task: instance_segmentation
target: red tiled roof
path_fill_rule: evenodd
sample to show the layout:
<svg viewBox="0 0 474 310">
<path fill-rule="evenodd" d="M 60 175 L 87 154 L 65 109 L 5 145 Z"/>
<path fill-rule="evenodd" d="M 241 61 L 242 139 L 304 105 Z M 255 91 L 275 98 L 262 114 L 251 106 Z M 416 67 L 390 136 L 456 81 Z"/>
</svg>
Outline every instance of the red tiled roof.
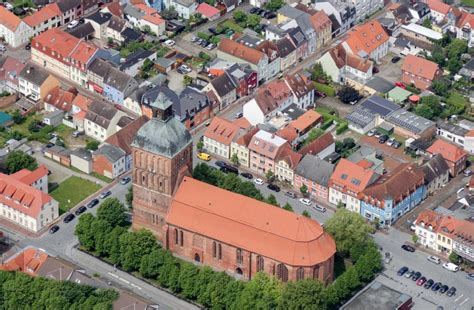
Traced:
<svg viewBox="0 0 474 310">
<path fill-rule="evenodd" d="M 459 28 L 461 28 L 465 26 L 466 24 L 470 25 L 471 29 L 474 29 L 474 14 L 467 12 L 463 10 L 459 10 L 459 15 L 456 22 L 456 26 Z"/>
<path fill-rule="evenodd" d="M 165 23 L 165 20 L 160 17 L 156 12 L 155 14 L 151 15 L 146 15 L 142 18 L 145 20 L 153 24 L 158 25 Z"/>
<path fill-rule="evenodd" d="M 295 169 L 296 167 L 299 163 L 301 161 L 302 155 L 292 150 L 292 148 L 287 144 L 285 144 L 280 150 L 278 157 L 277 157 L 279 161 L 282 160 L 286 162 L 289 166 L 291 169 Z"/>
<path fill-rule="evenodd" d="M 433 232 L 437 230 L 440 224 L 443 216 L 434 211 L 430 209 L 424 209 L 418 216 L 416 220 L 416 225 L 421 225 L 419 224 L 424 223 L 425 227 L 431 226 L 433 228 Z"/>
<path fill-rule="evenodd" d="M 338 163 L 332 176 L 331 175 L 330 184 L 335 183 L 340 186 L 357 194 L 361 192 L 372 182 L 375 175 L 373 171 L 366 169 L 348 160 L 343 158 Z"/>
<path fill-rule="evenodd" d="M 68 112 L 72 109 L 72 104 L 76 96 L 75 93 L 61 89 L 60 86 L 57 86 L 51 90 L 46 96 L 44 100 L 45 103 L 53 106 L 58 109 L 63 111 Z"/>
<path fill-rule="evenodd" d="M 70 55 L 71 58 L 83 64 L 86 64 L 92 57 L 96 52 L 99 49 L 93 45 L 83 41 L 82 40 L 79 44 Z"/>
<path fill-rule="evenodd" d="M 116 16 L 118 17 L 122 17 L 123 15 L 123 10 L 119 2 L 110 2 L 112 3 L 104 4 L 103 8 L 105 9 L 106 7 L 111 14 Z"/>
<path fill-rule="evenodd" d="M 52 200 L 51 196 L 22 182 L 11 176 L 0 173 L 0 202 L 18 211 L 36 219 L 41 211 L 41 207 Z M 15 200 L 11 199 L 14 196 L 19 198 Z M 5 197 L 10 197 L 9 199 Z"/>
<path fill-rule="evenodd" d="M 21 23 L 21 19 L 8 10 L 4 7 L 0 5 L 0 23 L 12 31 L 15 31 Z"/>
<path fill-rule="evenodd" d="M 92 103 L 92 99 L 86 97 L 80 94 L 78 94 L 74 99 L 72 103 L 74 105 L 81 109 L 83 111 L 87 112 L 90 104 Z"/>
<path fill-rule="evenodd" d="M 316 31 L 316 32 L 320 32 L 324 30 L 324 29 L 328 27 L 331 28 L 332 24 L 331 20 L 329 18 L 326 13 L 322 10 L 315 14 L 310 17 L 311 22 Z"/>
<path fill-rule="evenodd" d="M 18 84 L 18 78 L 19 74 L 23 69 L 26 65 L 15 58 L 8 56 L 7 56 L 4 62 L 2 67 L 0 69 L 0 80 L 7 80 L 15 84 Z"/>
<path fill-rule="evenodd" d="M 374 20 L 355 27 L 351 29 L 348 35 L 346 42 L 352 50 L 354 54 L 358 54 L 360 51 L 364 51 L 369 54 L 376 49 L 381 45 L 388 41 L 388 36 L 381 24 L 376 20 Z"/>
<path fill-rule="evenodd" d="M 237 144 L 248 147 L 249 143 L 251 142 L 252 138 L 259 130 L 259 128 L 258 127 L 254 127 L 248 132 L 239 137 L 236 141 Z"/>
<path fill-rule="evenodd" d="M 211 18 L 217 15 L 220 15 L 220 11 L 216 8 L 204 2 L 198 6 L 198 7 L 196 11 L 201 14 L 205 17 L 207 18 Z"/>
<path fill-rule="evenodd" d="M 437 139 L 426 151 L 431 154 L 439 154 L 447 161 L 455 163 L 456 162 L 467 156 L 467 152 L 461 148 L 446 141 L 441 139 Z"/>
<path fill-rule="evenodd" d="M 312 92 L 314 90 L 314 86 L 312 82 L 312 81 L 306 79 L 302 74 L 298 73 L 297 74 L 291 75 L 287 75 L 285 76 L 285 80 L 288 85 L 292 91 L 294 95 L 298 98 L 301 98 Z"/>
<path fill-rule="evenodd" d="M 366 72 L 370 69 L 373 64 L 373 62 L 353 54 L 347 52 L 341 44 L 340 44 L 330 50 L 329 51 L 330 55 L 333 60 L 338 68 L 340 69 L 347 65 L 348 66 L 358 70 L 362 72 Z"/>
<path fill-rule="evenodd" d="M 186 176 L 181 183 L 173 200 L 166 220 L 168 224 L 182 228 L 196 233 L 275 260 L 293 266 L 313 266 L 329 259 L 335 254 L 336 249 L 334 240 L 325 232 L 319 223 L 314 220 L 301 216 L 239 194 L 233 193 L 193 179 Z"/>
<path fill-rule="evenodd" d="M 11 175 L 11 177 L 12 177 L 28 185 L 32 184 L 36 181 L 42 178 L 47 175 L 48 175 L 49 171 L 46 167 L 45 165 L 42 165 L 33 171 L 27 170 L 28 169 L 23 169 Z"/>
<path fill-rule="evenodd" d="M 149 120 L 146 116 L 141 116 L 105 140 L 106 143 L 116 146 L 122 149 L 127 155 L 131 155 L 131 145 L 135 137 L 137 132 L 141 127 L 144 124 Z"/>
<path fill-rule="evenodd" d="M 298 138 L 298 134 L 295 128 L 289 124 L 289 125 L 279 129 L 275 134 L 280 137 L 286 140 L 291 143 L 297 139 Z"/>
<path fill-rule="evenodd" d="M 251 124 L 250 123 L 245 117 L 241 117 L 233 122 L 234 125 L 242 129 L 246 129 L 250 128 Z"/>
<path fill-rule="evenodd" d="M 0 266 L 0 270 L 9 271 L 18 271 L 26 273 L 30 275 L 36 276 L 39 269 L 45 263 L 49 256 L 44 252 L 38 249 L 32 248 L 27 248 L 10 259 Z"/>
<path fill-rule="evenodd" d="M 291 126 L 293 127 L 300 132 L 306 131 L 310 128 L 314 127 L 317 123 L 322 122 L 322 115 L 317 112 L 313 110 L 309 110 L 295 120 L 291 122 Z"/>
<path fill-rule="evenodd" d="M 264 53 L 257 50 L 236 42 L 232 40 L 226 38 L 222 38 L 219 44 L 218 49 L 223 52 L 229 54 L 233 56 L 247 61 L 254 64 L 258 64 L 263 57 L 264 57 Z"/>
<path fill-rule="evenodd" d="M 23 21 L 31 27 L 35 27 L 40 25 L 45 22 L 55 17 L 60 17 L 62 14 L 57 3 L 52 3 L 45 6 L 31 15 L 24 18 Z"/>
<path fill-rule="evenodd" d="M 230 144 L 239 131 L 239 127 L 228 120 L 215 116 L 203 135 L 207 138 L 213 140 L 225 145 L 230 145 Z"/>
<path fill-rule="evenodd" d="M 426 0 L 426 3 L 429 7 L 431 11 L 435 11 L 445 15 L 448 14 L 451 9 L 451 6 L 439 0 Z"/>
<path fill-rule="evenodd" d="M 424 58 L 419 57 L 409 54 L 408 54 L 404 60 L 402 67 L 402 71 L 418 76 L 431 81 L 434 79 L 439 68 L 438 64 L 435 63 Z"/>
<path fill-rule="evenodd" d="M 287 84 L 282 80 L 278 79 L 270 82 L 264 86 L 259 88 L 256 95 L 255 100 L 257 104 L 260 108 L 264 115 L 266 115 L 278 108 L 292 95 L 291 91 Z"/>
<path fill-rule="evenodd" d="M 302 155 L 311 154 L 316 156 L 318 154 L 322 151 L 327 148 L 334 143 L 334 139 L 331 133 L 329 132 L 324 134 L 303 148 L 299 151 Z"/>
</svg>

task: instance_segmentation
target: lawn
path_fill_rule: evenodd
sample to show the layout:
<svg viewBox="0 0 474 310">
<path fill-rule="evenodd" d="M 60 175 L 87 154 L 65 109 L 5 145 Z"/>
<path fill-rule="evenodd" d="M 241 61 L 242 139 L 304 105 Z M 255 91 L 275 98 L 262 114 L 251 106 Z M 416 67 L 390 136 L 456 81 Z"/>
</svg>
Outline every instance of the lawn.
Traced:
<svg viewBox="0 0 474 310">
<path fill-rule="evenodd" d="M 58 201 L 59 205 L 59 213 L 62 214 L 68 211 L 73 207 L 86 198 L 97 191 L 102 187 L 88 180 L 80 178 L 76 176 L 72 176 L 60 183 L 57 188 L 53 190 L 50 194 L 54 199 Z"/>
<path fill-rule="evenodd" d="M 55 128 L 54 132 L 57 133 L 60 138 L 64 141 L 68 140 L 66 139 L 72 137 L 72 133 L 76 130 L 63 124 L 61 124 Z"/>
<path fill-rule="evenodd" d="M 228 19 L 218 24 L 221 26 L 226 27 L 235 31 L 235 32 L 239 32 L 242 33 L 244 29 L 233 21 L 229 19 Z"/>
<path fill-rule="evenodd" d="M 472 7 L 474 7 L 474 0 L 461 0 L 461 4 L 465 6 Z"/>
</svg>

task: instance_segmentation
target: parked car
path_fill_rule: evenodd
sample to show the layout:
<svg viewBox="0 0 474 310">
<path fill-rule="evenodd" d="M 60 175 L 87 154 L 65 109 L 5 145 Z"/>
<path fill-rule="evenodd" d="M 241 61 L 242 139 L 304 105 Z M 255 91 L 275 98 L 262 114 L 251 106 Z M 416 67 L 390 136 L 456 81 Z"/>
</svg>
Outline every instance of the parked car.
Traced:
<svg viewBox="0 0 474 310">
<path fill-rule="evenodd" d="M 389 136 L 387 135 L 381 135 L 379 139 L 379 143 L 382 144 L 383 144 L 389 140 Z"/>
<path fill-rule="evenodd" d="M 415 272 L 415 274 L 413 274 L 412 278 L 411 276 L 412 281 L 416 281 L 423 275 L 419 272 Z"/>
<path fill-rule="evenodd" d="M 197 157 L 202 160 L 206 161 L 210 161 L 211 157 L 210 155 L 204 152 L 199 152 L 198 154 L 197 152 Z"/>
<path fill-rule="evenodd" d="M 411 252 L 415 252 L 415 248 L 412 246 L 405 244 L 400 247 L 406 251 Z"/>
<path fill-rule="evenodd" d="M 436 283 L 432 285 L 431 290 L 435 292 L 439 290 L 442 286 L 443 284 L 440 282 L 436 282 Z"/>
<path fill-rule="evenodd" d="M 171 40 L 167 40 L 164 42 L 164 46 L 165 45 L 169 47 L 171 47 L 175 45 L 175 41 Z"/>
<path fill-rule="evenodd" d="M 371 137 L 375 135 L 377 131 L 374 129 L 372 129 L 367 132 L 367 136 Z"/>
<path fill-rule="evenodd" d="M 241 176 L 247 179 L 251 179 L 249 180 L 253 179 L 253 175 L 251 173 L 243 172 L 242 171 Z"/>
<path fill-rule="evenodd" d="M 131 181 L 131 177 L 124 177 L 126 178 L 121 178 L 123 179 L 119 182 L 123 185 L 125 185 Z"/>
<path fill-rule="evenodd" d="M 74 131 L 72 135 L 75 139 L 76 138 L 84 134 L 84 131 Z"/>
<path fill-rule="evenodd" d="M 5 52 L 7 49 L 5 45 L 1 44 L 0 45 L 0 52 Z"/>
<path fill-rule="evenodd" d="M 431 262 L 436 264 L 440 264 L 441 262 L 440 258 L 439 258 L 435 256 L 431 255 L 427 257 L 427 260 Z"/>
<path fill-rule="evenodd" d="M 25 46 L 25 50 L 30 50 L 31 48 L 31 43 L 27 43 Z"/>
<path fill-rule="evenodd" d="M 54 225 L 49 229 L 49 233 L 52 234 L 56 233 L 60 228 L 58 225 Z"/>
<path fill-rule="evenodd" d="M 376 129 L 375 132 L 374 137 L 378 139 L 379 138 L 383 135 L 378 131 Z"/>
<path fill-rule="evenodd" d="M 66 215 L 63 221 L 65 222 L 63 223 L 68 223 L 72 221 L 75 217 L 75 215 L 71 213 L 68 213 L 70 214 Z"/>
<path fill-rule="evenodd" d="M 393 257 L 392 253 L 390 252 L 385 252 L 384 262 L 385 264 L 389 264 L 391 261 Z"/>
<path fill-rule="evenodd" d="M 238 169 L 234 167 L 227 165 L 224 167 L 220 167 L 220 171 L 221 171 L 227 174 L 229 173 L 233 173 L 238 175 L 239 173 Z"/>
<path fill-rule="evenodd" d="M 285 194 L 285 196 L 289 197 L 293 199 L 296 199 L 297 198 L 297 194 L 296 193 L 291 191 L 287 191 Z"/>
<path fill-rule="evenodd" d="M 249 11 L 250 14 L 256 14 L 259 10 L 260 9 L 256 7 L 252 7 Z"/>
<path fill-rule="evenodd" d="M 450 297 L 451 297 L 456 294 L 456 289 L 455 287 L 451 287 L 446 293 L 447 296 Z"/>
<path fill-rule="evenodd" d="M 196 36 L 194 36 L 191 38 L 191 42 L 193 42 L 193 43 L 198 41 L 200 39 Z"/>
<path fill-rule="evenodd" d="M 394 56 L 391 60 L 392 63 L 398 63 L 396 62 L 400 61 L 401 57 L 397 56 Z"/>
<path fill-rule="evenodd" d="M 424 288 L 426 289 L 430 289 L 434 283 L 434 280 L 430 279 L 424 284 Z"/>
<path fill-rule="evenodd" d="M 280 192 L 280 187 L 274 184 L 268 184 L 267 187 L 269 189 L 276 192 Z"/>
<path fill-rule="evenodd" d="M 387 140 L 386 144 L 389 146 L 392 146 L 395 141 L 396 141 L 395 138 L 391 137 L 391 138 Z"/>
<path fill-rule="evenodd" d="M 299 201 L 301 203 L 304 205 L 309 206 L 311 206 L 311 201 L 309 199 L 305 198 L 300 198 Z"/>
<path fill-rule="evenodd" d="M 76 27 L 78 24 L 79 26 L 79 21 L 75 20 L 74 20 L 70 22 L 67 27 L 68 29 L 72 29 Z"/>
<path fill-rule="evenodd" d="M 313 209 L 315 209 L 315 210 L 323 213 L 326 212 L 326 208 L 322 206 L 320 206 L 316 204 L 313 205 Z"/>
<path fill-rule="evenodd" d="M 393 148 L 397 149 L 401 147 L 401 143 L 399 141 L 395 141 L 392 145 Z"/>
<path fill-rule="evenodd" d="M 87 207 L 86 206 L 82 206 L 80 207 L 75 211 L 75 215 L 77 215 L 78 216 L 86 211 L 87 211 Z"/>
<path fill-rule="evenodd" d="M 243 117 L 243 112 L 238 112 L 236 113 L 235 114 L 235 118 L 238 119 L 242 117 Z"/>
<path fill-rule="evenodd" d="M 397 273 L 398 276 L 403 276 L 409 269 L 408 267 L 404 266 L 400 268 Z"/>
<path fill-rule="evenodd" d="M 99 200 L 98 199 L 94 199 L 92 200 L 86 205 L 88 208 L 92 208 L 98 204 L 99 204 Z"/>
<path fill-rule="evenodd" d="M 395 86 L 405 89 L 406 89 L 406 87 L 404 83 L 397 81 L 399 82 L 395 82 Z"/>
<path fill-rule="evenodd" d="M 473 174 L 472 170 L 468 169 L 466 169 L 463 171 L 463 175 L 466 177 L 468 177 L 472 175 Z"/>
<path fill-rule="evenodd" d="M 111 195 L 112 194 L 111 191 L 105 191 L 107 192 L 103 192 L 99 197 L 100 199 L 104 199 Z"/>
<path fill-rule="evenodd" d="M 277 17 L 276 13 L 272 12 L 267 12 L 264 14 L 264 18 L 267 19 L 272 19 Z"/>
<path fill-rule="evenodd" d="M 455 272 L 459 271 L 459 266 L 458 266 L 455 264 L 448 262 L 447 262 L 443 264 L 442 267 L 450 271 Z"/>
<path fill-rule="evenodd" d="M 446 293 L 449 289 L 449 286 L 445 285 L 443 285 L 440 289 L 439 293 L 440 292 L 442 294 Z"/>
<path fill-rule="evenodd" d="M 421 286 L 428 280 L 423 276 L 421 277 L 416 281 L 416 285 Z"/>
<path fill-rule="evenodd" d="M 410 270 L 412 271 L 407 271 L 409 272 L 405 273 L 405 277 L 409 279 L 415 274 L 415 271 L 414 270 Z"/>
<path fill-rule="evenodd" d="M 216 166 L 221 167 L 225 167 L 228 165 L 223 161 L 216 161 L 215 164 Z"/>
<path fill-rule="evenodd" d="M 470 280 L 474 281 L 474 273 L 471 273 L 467 275 L 466 278 Z"/>
<path fill-rule="evenodd" d="M 254 183 L 258 185 L 263 185 L 264 183 L 264 181 L 262 179 L 258 178 L 254 180 Z"/>
<path fill-rule="evenodd" d="M 219 35 L 221 33 L 217 32 L 218 31 L 214 28 L 208 28 L 208 30 L 211 34 L 215 35 Z"/>
<path fill-rule="evenodd" d="M 218 46 L 213 43 L 211 43 L 207 45 L 206 48 L 207 50 L 211 50 L 217 47 Z"/>
</svg>

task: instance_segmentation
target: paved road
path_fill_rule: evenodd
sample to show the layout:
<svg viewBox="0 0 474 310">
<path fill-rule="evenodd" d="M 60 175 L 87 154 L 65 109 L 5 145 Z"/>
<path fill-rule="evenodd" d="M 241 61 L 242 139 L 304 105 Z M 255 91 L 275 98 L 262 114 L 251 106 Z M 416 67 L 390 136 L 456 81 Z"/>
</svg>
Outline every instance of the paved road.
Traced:
<svg viewBox="0 0 474 310">
<path fill-rule="evenodd" d="M 411 241 L 411 235 L 392 228 L 388 231 L 388 234 L 378 233 L 374 235 L 375 241 L 383 248 L 383 252 L 388 251 L 392 253 L 394 257 L 391 263 L 387 265 L 382 274 L 378 276 L 377 280 L 397 290 L 399 290 L 412 296 L 415 303 L 414 309 L 435 309 L 439 305 L 444 307 L 444 309 L 471 309 L 474 305 L 474 297 L 472 294 L 474 287 L 474 283 L 466 278 L 466 273 L 461 271 L 454 273 L 444 269 L 440 266 L 430 262 L 426 259 L 429 254 L 418 249 L 413 253 L 407 252 L 401 249 L 401 245 Z M 432 279 L 436 282 L 440 281 L 450 287 L 453 286 L 457 289 L 456 295 L 452 297 L 448 297 L 444 294 L 436 293 L 418 286 L 410 279 L 397 276 L 396 273 L 403 265 L 420 272 L 427 278 Z"/>
</svg>

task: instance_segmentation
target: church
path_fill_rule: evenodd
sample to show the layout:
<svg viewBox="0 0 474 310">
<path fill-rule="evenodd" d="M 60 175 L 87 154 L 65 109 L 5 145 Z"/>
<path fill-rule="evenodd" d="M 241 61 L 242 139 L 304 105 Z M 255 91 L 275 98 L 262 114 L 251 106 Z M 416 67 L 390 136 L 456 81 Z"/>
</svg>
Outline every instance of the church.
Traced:
<svg viewBox="0 0 474 310">
<path fill-rule="evenodd" d="M 192 137 L 183 124 L 173 116 L 172 103 L 162 92 L 152 101 L 143 106 L 144 112 L 152 118 L 140 128 L 132 144 L 133 164 L 133 229 L 145 228 L 153 232 L 162 245 L 177 257 L 211 267 L 216 270 L 230 273 L 242 279 L 250 279 L 258 272 L 262 271 L 283 281 L 311 278 L 327 283 L 333 281 L 334 257 L 336 250 L 335 242 L 316 221 L 251 198 L 222 189 L 191 178 L 193 154 Z"/>
</svg>

